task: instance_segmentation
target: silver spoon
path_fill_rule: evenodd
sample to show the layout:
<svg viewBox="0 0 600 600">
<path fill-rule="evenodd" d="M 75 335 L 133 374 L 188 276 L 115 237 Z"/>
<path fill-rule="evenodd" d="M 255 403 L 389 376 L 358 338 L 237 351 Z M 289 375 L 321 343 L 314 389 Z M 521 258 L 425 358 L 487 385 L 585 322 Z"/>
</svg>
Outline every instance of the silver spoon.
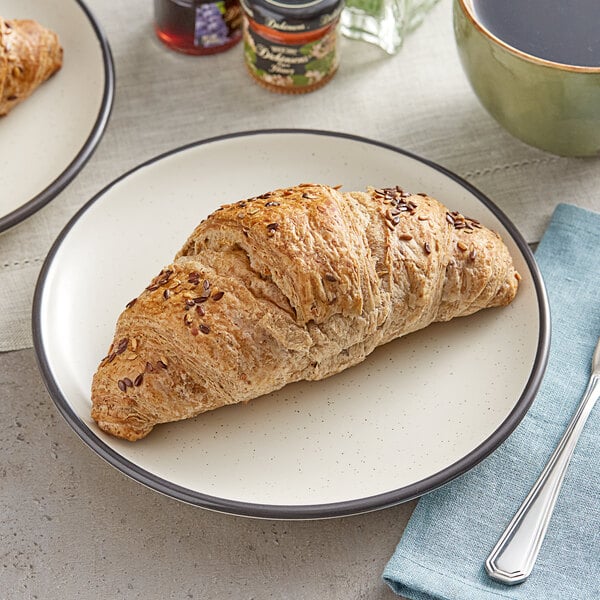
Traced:
<svg viewBox="0 0 600 600">
<path fill-rule="evenodd" d="M 600 339 L 593 355 L 591 377 L 582 399 L 563 436 L 538 479 L 486 560 L 485 565 L 488 575 L 494 580 L 510 585 L 521 583 L 530 575 L 542 544 L 568 465 L 585 423 L 600 394 Z"/>
</svg>

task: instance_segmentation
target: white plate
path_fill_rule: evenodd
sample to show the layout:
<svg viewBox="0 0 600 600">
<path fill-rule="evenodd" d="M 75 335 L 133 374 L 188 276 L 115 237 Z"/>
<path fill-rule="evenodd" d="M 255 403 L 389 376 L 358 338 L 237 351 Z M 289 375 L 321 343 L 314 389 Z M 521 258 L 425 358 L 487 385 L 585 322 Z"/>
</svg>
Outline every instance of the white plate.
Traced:
<svg viewBox="0 0 600 600">
<path fill-rule="evenodd" d="M 314 131 L 273 130 L 225 136 L 173 151 L 128 172 L 90 201 L 74 218 L 56 242 L 42 270 L 34 301 L 34 337 L 39 363 L 51 395 L 68 422 L 90 447 L 121 471 L 156 490 L 192 504 L 238 514 L 275 518 L 316 518 L 356 513 L 396 504 L 432 490 L 476 464 L 503 441 L 523 417 L 537 389 L 545 367 L 548 348 L 548 306 L 540 275 L 527 245 L 510 221 L 481 193 L 442 168 L 389 146 L 348 135 Z M 118 313 L 173 256 L 199 221 L 221 204 L 305 181 L 344 185 L 345 190 L 397 185 L 415 192 L 424 191 L 498 231 L 504 237 L 523 278 L 518 296 L 510 306 L 436 325 L 379 348 L 363 364 L 321 382 L 295 384 L 250 403 L 220 409 L 184 422 L 157 427 L 146 439 L 132 444 L 103 434 L 90 418 L 90 386 L 93 373 L 111 341 Z"/>
<path fill-rule="evenodd" d="M 1 4 L 1 16 L 5 18 L 33 19 L 57 33 L 64 50 L 63 67 L 6 116 L 0 117 L 0 231 L 5 230 L 26 218 L 50 201 L 72 180 L 92 154 L 101 137 L 108 119 L 112 104 L 114 87 L 114 70 L 108 42 L 88 8 L 80 0 L 3 0 Z"/>
</svg>

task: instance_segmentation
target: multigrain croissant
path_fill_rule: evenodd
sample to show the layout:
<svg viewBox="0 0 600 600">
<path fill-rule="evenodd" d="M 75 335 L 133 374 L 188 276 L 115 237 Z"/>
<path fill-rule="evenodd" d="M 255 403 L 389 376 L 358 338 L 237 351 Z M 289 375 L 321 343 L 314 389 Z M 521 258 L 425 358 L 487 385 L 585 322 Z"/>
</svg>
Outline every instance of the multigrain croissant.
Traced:
<svg viewBox="0 0 600 600">
<path fill-rule="evenodd" d="M 13 107 L 27 98 L 42 83 L 61 68 L 63 52 L 56 34 L 32 20 L 7 20 L 0 17 L 0 116 L 6 115 Z"/>
<path fill-rule="evenodd" d="M 113 343 L 92 380 L 92 417 L 105 432 L 133 441 L 146 436 L 156 424 L 189 418 L 215 408 L 252 399 L 299 380 L 320 380 L 358 363 L 380 345 L 433 323 L 473 313 L 483 308 L 506 305 L 515 297 L 519 279 L 508 251 L 499 236 L 476 221 L 453 212 L 431 197 L 406 193 L 399 188 L 343 193 L 330 186 L 303 184 L 221 207 L 197 227 L 175 258 L 119 316 Z"/>
</svg>

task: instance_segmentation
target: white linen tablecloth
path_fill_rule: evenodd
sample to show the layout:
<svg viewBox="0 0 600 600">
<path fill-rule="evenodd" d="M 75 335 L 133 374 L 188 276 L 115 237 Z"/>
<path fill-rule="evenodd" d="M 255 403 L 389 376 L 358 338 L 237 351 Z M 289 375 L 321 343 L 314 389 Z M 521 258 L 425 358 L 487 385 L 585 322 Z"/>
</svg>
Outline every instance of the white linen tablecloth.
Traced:
<svg viewBox="0 0 600 600">
<path fill-rule="evenodd" d="M 104 136 L 92 158 L 71 184 L 43 209 L 0 236 L 0 351 L 31 347 L 31 305 L 35 284 L 43 261 L 54 240 L 79 207 L 118 176 L 155 155 L 190 142 L 234 131 L 287 127 L 323 129 L 359 135 L 392 144 L 436 162 L 462 176 L 484 192 L 512 219 L 529 243 L 538 241 L 559 201 L 599 210 L 600 160 L 560 158 L 526 146 L 506 133 L 480 106 L 463 73 L 454 42 L 451 0 L 441 0 L 420 28 L 410 35 L 398 55 L 390 57 L 374 46 L 344 39 L 341 43 L 342 63 L 334 79 L 319 91 L 300 96 L 277 95 L 258 86 L 245 71 L 241 44 L 222 54 L 204 57 L 185 56 L 169 50 L 155 38 L 153 30 L 153 3 L 149 0 L 130 0 L 124 4 L 105 0 L 86 0 L 107 36 L 113 53 L 116 73 L 116 91 L 112 114 Z M 224 179 L 235 171 L 235 164 L 223 164 Z"/>
</svg>

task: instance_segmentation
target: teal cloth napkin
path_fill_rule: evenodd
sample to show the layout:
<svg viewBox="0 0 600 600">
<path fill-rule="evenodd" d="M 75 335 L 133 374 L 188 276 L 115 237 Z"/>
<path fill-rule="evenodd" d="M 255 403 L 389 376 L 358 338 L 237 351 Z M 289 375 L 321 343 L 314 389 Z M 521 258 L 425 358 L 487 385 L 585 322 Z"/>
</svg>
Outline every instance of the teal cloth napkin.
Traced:
<svg viewBox="0 0 600 600">
<path fill-rule="evenodd" d="M 570 205 L 560 204 L 535 254 L 545 282 L 550 302 L 552 335 L 548 367 L 535 401 L 520 425 L 498 450 L 473 469 L 445 486 L 421 498 L 395 551 L 382 575 L 393 591 L 412 600 L 489 600 L 498 598 L 532 600 L 600 600 L 600 405 L 592 411 L 575 451 L 545 539 L 532 574 L 525 582 L 516 586 L 506 586 L 491 580 L 485 572 L 484 561 L 538 476 L 569 422 L 588 382 L 592 355 L 600 334 L 600 215 Z"/>
</svg>

